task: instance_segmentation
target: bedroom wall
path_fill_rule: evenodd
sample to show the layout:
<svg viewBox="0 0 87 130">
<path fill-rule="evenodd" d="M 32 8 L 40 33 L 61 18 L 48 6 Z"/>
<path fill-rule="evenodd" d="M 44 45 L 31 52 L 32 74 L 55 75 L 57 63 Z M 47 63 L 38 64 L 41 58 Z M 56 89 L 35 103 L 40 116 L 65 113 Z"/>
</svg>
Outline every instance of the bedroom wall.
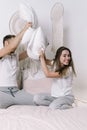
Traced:
<svg viewBox="0 0 87 130">
<path fill-rule="evenodd" d="M 29 2 L 35 10 L 38 17 L 39 23 L 43 28 L 47 36 L 47 38 L 50 44 L 52 43 L 51 35 L 52 27 L 51 29 L 50 11 L 52 7 L 55 2 L 60 2 L 63 4 L 64 8 L 64 45 L 70 48 L 72 52 L 76 70 L 77 74 L 77 76 L 74 83 L 75 89 L 74 88 L 75 93 L 81 97 L 85 97 L 82 99 L 87 99 L 87 79 L 86 81 L 87 73 L 87 57 L 86 59 L 87 51 L 87 12 L 87 1 L 85 0 L 46 0 L 25 0 Z M 16 1 L 8 0 L 1 0 L 0 3 L 0 42 L 0 47 L 2 47 L 2 40 L 3 36 L 9 33 L 10 33 L 9 28 L 9 21 L 12 15 L 19 7 L 19 4 L 23 1 L 21 0 L 14 0 Z"/>
</svg>

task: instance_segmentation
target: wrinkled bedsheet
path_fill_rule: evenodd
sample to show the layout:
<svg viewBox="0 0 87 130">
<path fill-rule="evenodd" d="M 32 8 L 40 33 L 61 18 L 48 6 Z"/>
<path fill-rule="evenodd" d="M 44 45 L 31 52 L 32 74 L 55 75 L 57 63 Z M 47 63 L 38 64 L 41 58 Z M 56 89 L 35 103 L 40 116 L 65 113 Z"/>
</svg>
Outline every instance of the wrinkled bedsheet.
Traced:
<svg viewBox="0 0 87 130">
<path fill-rule="evenodd" d="M 15 105 L 5 109 L 0 109 L 0 130 L 87 130 L 87 106 L 83 106 L 75 107 L 70 109 L 64 110 L 52 110 L 48 107 L 42 106 L 20 106 Z"/>
</svg>

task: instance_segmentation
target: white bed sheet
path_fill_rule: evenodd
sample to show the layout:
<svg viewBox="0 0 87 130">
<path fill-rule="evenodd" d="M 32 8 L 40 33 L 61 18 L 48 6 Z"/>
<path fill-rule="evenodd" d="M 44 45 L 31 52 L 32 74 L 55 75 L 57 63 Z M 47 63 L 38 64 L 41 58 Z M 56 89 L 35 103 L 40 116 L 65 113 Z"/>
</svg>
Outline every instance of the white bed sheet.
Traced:
<svg viewBox="0 0 87 130">
<path fill-rule="evenodd" d="M 0 109 L 0 130 L 87 130 L 87 105 L 83 105 L 79 104 L 82 106 L 80 106 L 65 110 L 52 110 L 48 107 L 42 106 L 17 106 L 17 105 L 9 107 L 8 109 Z"/>
</svg>

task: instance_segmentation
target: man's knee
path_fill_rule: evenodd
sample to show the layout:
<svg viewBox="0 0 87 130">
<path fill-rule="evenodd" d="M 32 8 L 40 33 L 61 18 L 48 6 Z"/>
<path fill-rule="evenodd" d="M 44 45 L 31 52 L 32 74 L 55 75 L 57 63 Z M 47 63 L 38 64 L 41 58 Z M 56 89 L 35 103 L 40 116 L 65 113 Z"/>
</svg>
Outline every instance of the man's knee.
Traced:
<svg viewBox="0 0 87 130">
<path fill-rule="evenodd" d="M 35 104 L 38 104 L 40 99 L 40 96 L 38 94 L 34 96 L 33 100 Z"/>
<path fill-rule="evenodd" d="M 3 109 L 7 108 L 8 106 L 6 103 L 0 102 L 0 108 Z"/>
</svg>

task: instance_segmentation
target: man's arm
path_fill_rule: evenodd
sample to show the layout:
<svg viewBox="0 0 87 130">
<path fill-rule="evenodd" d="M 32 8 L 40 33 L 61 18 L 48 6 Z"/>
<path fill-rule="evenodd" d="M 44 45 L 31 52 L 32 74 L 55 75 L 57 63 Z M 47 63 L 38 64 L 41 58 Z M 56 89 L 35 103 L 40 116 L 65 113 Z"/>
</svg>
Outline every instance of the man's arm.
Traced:
<svg viewBox="0 0 87 130">
<path fill-rule="evenodd" d="M 12 38 L 12 41 L 9 45 L 4 47 L 0 49 L 0 58 L 14 51 L 15 51 L 15 50 L 18 46 L 19 45 L 22 38 L 25 32 L 28 28 L 32 26 L 32 23 L 27 23 L 20 33 L 19 32 L 13 40 Z"/>
</svg>

